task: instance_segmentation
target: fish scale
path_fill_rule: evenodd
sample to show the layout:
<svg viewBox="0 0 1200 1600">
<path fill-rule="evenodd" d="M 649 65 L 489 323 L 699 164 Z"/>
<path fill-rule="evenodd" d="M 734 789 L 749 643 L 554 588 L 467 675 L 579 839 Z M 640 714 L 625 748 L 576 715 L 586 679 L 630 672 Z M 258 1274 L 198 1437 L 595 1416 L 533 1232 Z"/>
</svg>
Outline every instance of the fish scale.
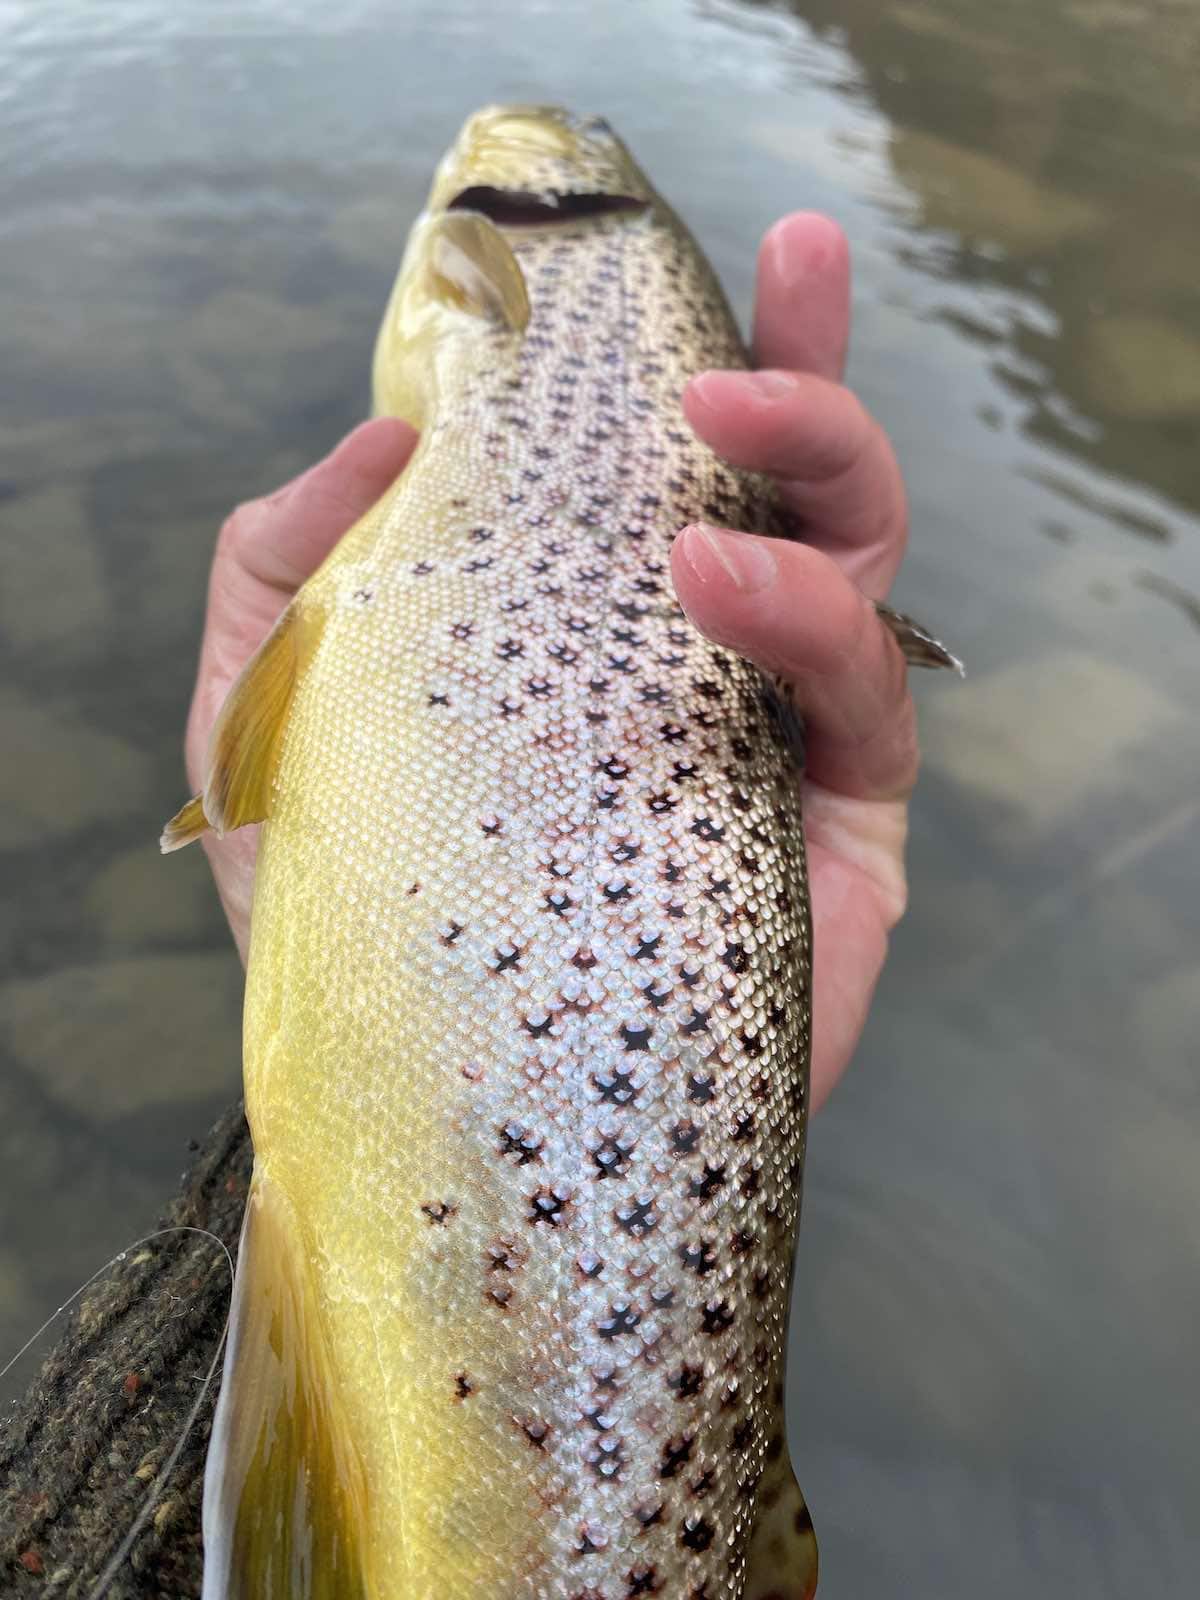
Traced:
<svg viewBox="0 0 1200 1600">
<path fill-rule="evenodd" d="M 810 1029 L 810 932 L 796 753 L 788 724 L 756 669 L 697 633 L 674 599 L 667 558 L 678 527 L 697 518 L 784 532 L 765 484 L 720 464 L 687 429 L 678 400 L 689 375 L 746 359 L 724 298 L 697 248 L 609 133 L 547 111 L 499 109 L 475 117 L 440 171 L 430 216 L 410 247 L 389 319 L 437 314 L 394 348 L 408 365 L 391 401 L 377 361 L 377 402 L 421 424 L 421 446 L 402 476 L 307 584 L 234 693 L 214 741 L 215 779 L 168 842 L 263 815 L 246 996 L 246 1098 L 257 1155 L 229 1357 L 207 1476 L 205 1594 L 616 1600 L 640 1594 L 703 1600 L 811 1594 L 816 1555 L 783 1440 L 781 1367 L 802 1170 Z M 629 196 L 627 209 L 506 227 L 437 205 L 439 190 L 476 195 L 475 172 L 511 191 Z M 528 176 L 530 129 L 562 147 Z M 263 774 L 241 811 L 240 749 Z M 512 301 L 509 261 L 524 280 L 525 304 Z"/>
</svg>

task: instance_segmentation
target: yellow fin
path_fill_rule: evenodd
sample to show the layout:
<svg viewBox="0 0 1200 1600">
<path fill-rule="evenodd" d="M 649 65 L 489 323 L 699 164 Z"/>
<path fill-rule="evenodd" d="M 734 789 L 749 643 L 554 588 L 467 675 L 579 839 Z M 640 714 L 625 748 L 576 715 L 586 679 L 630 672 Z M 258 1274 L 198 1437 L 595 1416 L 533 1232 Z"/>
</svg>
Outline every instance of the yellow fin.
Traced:
<svg viewBox="0 0 1200 1600">
<path fill-rule="evenodd" d="M 794 1476 L 784 1439 L 777 1437 L 775 1460 L 768 1460 L 756 1495 L 756 1521 L 749 1549 L 745 1600 L 811 1600 L 817 1589 L 819 1563 L 816 1537 L 809 1511 Z"/>
<path fill-rule="evenodd" d="M 415 224 L 377 337 L 373 362 L 373 414 L 400 416 L 419 428 L 426 425 L 437 386 L 434 377 L 437 353 L 446 336 L 490 326 L 514 335 L 523 334 L 531 315 L 528 294 L 521 267 L 502 232 L 485 215 L 463 210 L 426 215 Z"/>
<path fill-rule="evenodd" d="M 187 802 L 166 825 L 160 837 L 160 848 L 164 854 L 173 852 L 192 842 L 208 830 L 209 824 L 204 812 L 202 796 L 197 795 Z"/>
<path fill-rule="evenodd" d="M 211 826 L 219 835 L 269 817 L 273 784 L 285 725 L 299 671 L 310 657 L 321 628 L 315 608 L 296 599 L 286 609 L 230 690 L 210 736 L 207 779 L 203 794 L 190 800 L 165 827 L 159 843 L 164 853 L 186 846 Z"/>
<path fill-rule="evenodd" d="M 223 1379 L 206 1466 L 203 1511 L 205 1557 L 202 1600 L 364 1600 L 371 1591 L 366 1572 L 366 1489 L 362 1464 L 341 1410 L 299 1222 L 285 1194 L 256 1167 L 243 1226 Z"/>
<path fill-rule="evenodd" d="M 524 277 L 513 251 L 498 228 L 483 214 L 467 211 L 452 211 L 437 216 L 429 225 L 429 266 L 433 286 L 442 296 L 461 309 L 504 323 L 512 332 L 523 332 L 529 322 L 530 306 Z"/>
</svg>

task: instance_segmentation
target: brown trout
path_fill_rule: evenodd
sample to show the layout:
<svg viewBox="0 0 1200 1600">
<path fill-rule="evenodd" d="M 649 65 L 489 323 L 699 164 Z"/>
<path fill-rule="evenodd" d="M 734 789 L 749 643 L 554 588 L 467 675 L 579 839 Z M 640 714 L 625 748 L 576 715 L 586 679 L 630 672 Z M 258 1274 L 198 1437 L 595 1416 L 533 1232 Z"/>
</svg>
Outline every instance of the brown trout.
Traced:
<svg viewBox="0 0 1200 1600">
<path fill-rule="evenodd" d="M 816 1546 L 784 1440 L 782 1363 L 804 1152 L 810 1028 L 810 927 L 794 728 L 758 672 L 693 629 L 675 600 L 667 571 L 671 539 L 690 520 L 785 533 L 767 484 L 725 467 L 691 435 L 679 405 L 689 375 L 746 361 L 726 300 L 696 245 L 603 121 L 519 106 L 473 116 L 437 172 L 427 211 L 415 226 L 376 346 L 375 407 L 422 430 L 411 464 L 297 595 L 230 695 L 213 737 L 207 787 L 167 828 L 164 848 L 263 818 L 245 1006 L 245 1091 L 256 1156 L 205 1499 L 205 1600 L 313 1597 L 317 1600 L 801 1600 L 816 1589 Z"/>
</svg>

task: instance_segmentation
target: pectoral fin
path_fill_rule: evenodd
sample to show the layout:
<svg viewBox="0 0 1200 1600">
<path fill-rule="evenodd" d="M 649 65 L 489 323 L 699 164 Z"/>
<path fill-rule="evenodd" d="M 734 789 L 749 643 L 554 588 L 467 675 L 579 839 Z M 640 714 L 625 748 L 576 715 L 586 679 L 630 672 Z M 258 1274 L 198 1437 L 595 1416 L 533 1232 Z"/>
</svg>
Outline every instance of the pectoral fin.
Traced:
<svg viewBox="0 0 1200 1600">
<path fill-rule="evenodd" d="M 422 218 L 412 229 L 401 268 L 380 328 L 373 360 L 374 414 L 401 416 L 419 428 L 425 427 L 436 403 L 438 384 L 436 370 L 438 352 L 452 337 L 523 333 L 530 319 L 530 305 L 522 268 L 502 232 L 484 215 L 465 210 L 443 212 Z"/>
<path fill-rule="evenodd" d="M 202 796 L 198 795 L 187 802 L 167 823 L 160 837 L 160 848 L 164 854 L 174 852 L 199 838 L 209 829 L 209 822 L 204 812 Z"/>
<path fill-rule="evenodd" d="M 818 1578 L 818 1550 L 811 1517 L 794 1475 L 785 1442 L 780 1437 L 776 1458 L 767 1463 L 756 1496 L 756 1521 L 748 1554 L 745 1600 L 811 1600 L 816 1593 Z"/>
<path fill-rule="evenodd" d="M 311 654 L 320 630 L 320 623 L 311 607 L 293 600 L 231 688 L 210 737 L 208 773 L 203 793 L 189 801 L 166 826 L 159 842 L 164 853 L 183 847 L 211 827 L 220 835 L 270 816 L 272 790 L 285 726 L 299 672 Z"/>
<path fill-rule="evenodd" d="M 484 215 L 468 211 L 449 212 L 437 216 L 428 226 L 429 291 L 476 315 L 499 321 L 515 332 L 523 332 L 529 321 L 530 307 L 524 276 L 512 250 L 499 229 Z"/>
<path fill-rule="evenodd" d="M 365 1476 L 342 1413 L 298 1219 L 283 1193 L 256 1167 L 243 1226 L 224 1375 L 206 1466 L 203 1507 L 205 1559 L 202 1600 L 364 1600 L 368 1593 Z"/>
</svg>

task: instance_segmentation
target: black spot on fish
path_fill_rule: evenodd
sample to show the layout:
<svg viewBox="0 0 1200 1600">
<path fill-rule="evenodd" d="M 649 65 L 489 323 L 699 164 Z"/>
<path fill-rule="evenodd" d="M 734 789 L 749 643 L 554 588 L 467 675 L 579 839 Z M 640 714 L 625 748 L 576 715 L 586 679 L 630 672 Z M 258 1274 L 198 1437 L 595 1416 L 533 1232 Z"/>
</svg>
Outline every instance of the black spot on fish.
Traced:
<svg viewBox="0 0 1200 1600">
<path fill-rule="evenodd" d="M 749 959 L 743 943 L 731 942 L 724 947 L 721 958 L 731 971 L 740 974 L 745 972 L 749 965 Z"/>
<path fill-rule="evenodd" d="M 516 1155 L 516 1165 L 524 1166 L 539 1159 L 543 1141 L 536 1138 L 525 1128 L 510 1121 L 499 1129 L 500 1149 L 501 1155 Z"/>
<path fill-rule="evenodd" d="M 550 1425 L 536 1418 L 529 1418 L 525 1419 L 514 1416 L 513 1421 L 533 1448 L 544 1452 L 546 1448 L 546 1442 L 552 1431 Z"/>
<path fill-rule="evenodd" d="M 468 1398 L 474 1391 L 473 1387 L 465 1371 L 455 1375 L 455 1399 L 460 1400 Z"/>
<path fill-rule="evenodd" d="M 599 1090 L 601 1102 L 619 1105 L 631 1104 L 635 1101 L 637 1093 L 630 1074 L 614 1070 L 603 1074 L 593 1074 L 592 1083 Z"/>
<path fill-rule="evenodd" d="M 658 1219 L 653 1213 L 651 1200 L 633 1199 L 624 1206 L 616 1209 L 613 1214 L 620 1227 L 634 1238 L 641 1239 L 656 1228 Z"/>
<path fill-rule="evenodd" d="M 672 1389 L 681 1401 L 697 1396 L 702 1392 L 704 1381 L 704 1372 L 701 1367 L 684 1364 L 679 1370 L 668 1379 L 668 1387 Z"/>
<path fill-rule="evenodd" d="M 711 1240 L 703 1239 L 696 1245 L 684 1245 L 679 1248 L 679 1257 L 684 1267 L 700 1276 L 705 1276 L 717 1266 L 717 1256 Z"/>
<path fill-rule="evenodd" d="M 723 1299 L 717 1301 L 710 1301 L 703 1307 L 701 1315 L 701 1331 L 708 1335 L 717 1335 L 727 1330 L 734 1322 L 734 1313 L 730 1308 L 727 1300 Z"/>
<path fill-rule="evenodd" d="M 486 1255 L 486 1270 L 490 1272 L 510 1272 L 521 1269 L 522 1263 L 522 1254 L 516 1245 L 507 1240 L 499 1239 L 488 1245 Z"/>
<path fill-rule="evenodd" d="M 723 839 L 726 831 L 724 827 L 715 823 L 707 817 L 702 817 L 695 820 L 690 829 L 691 833 L 707 842 L 714 842 Z"/>
<path fill-rule="evenodd" d="M 656 1568 L 652 1566 L 634 1566 L 627 1575 L 626 1600 L 631 1600 L 637 1596 L 658 1593 L 661 1587 L 657 1579 Z"/>
<path fill-rule="evenodd" d="M 715 1477 L 714 1469 L 708 1468 L 689 1484 L 689 1493 L 696 1498 L 703 1498 L 711 1491 Z"/>
<path fill-rule="evenodd" d="M 498 947 L 493 953 L 493 964 L 490 969 L 493 974 L 500 975 L 509 971 L 521 971 L 520 960 L 523 952 L 519 947 L 509 946 L 502 949 Z"/>
<path fill-rule="evenodd" d="M 703 1201 L 710 1199 L 727 1182 L 725 1163 L 715 1168 L 706 1162 L 702 1176 L 690 1181 L 688 1191 L 689 1197 Z"/>
<path fill-rule="evenodd" d="M 685 1519 L 681 1527 L 680 1542 L 683 1546 L 693 1551 L 702 1552 L 710 1547 L 715 1531 L 711 1523 L 704 1517 Z"/>
<path fill-rule="evenodd" d="M 627 1166 L 633 1147 L 615 1138 L 607 1138 L 591 1154 L 599 1170 L 597 1177 L 602 1178 L 621 1175 Z"/>
<path fill-rule="evenodd" d="M 427 1217 L 431 1225 L 445 1226 L 452 1217 L 457 1214 L 457 1206 L 444 1202 L 430 1202 L 422 1205 L 420 1209 Z"/>
<path fill-rule="evenodd" d="M 700 1137 L 700 1131 L 692 1121 L 683 1121 L 674 1126 L 670 1133 L 673 1154 L 686 1157 L 695 1151 Z"/>
<path fill-rule="evenodd" d="M 693 1445 L 694 1435 L 686 1434 L 669 1440 L 663 1450 L 659 1471 L 660 1478 L 669 1479 L 678 1475 L 682 1467 L 689 1462 Z"/>
<path fill-rule="evenodd" d="M 531 1209 L 528 1220 L 533 1224 L 546 1224 L 552 1227 L 559 1227 L 559 1219 L 567 1204 L 567 1199 L 550 1188 L 541 1188 L 529 1196 Z"/>
<path fill-rule="evenodd" d="M 580 1527 L 578 1536 L 571 1553 L 577 1557 L 582 1557 L 596 1553 L 604 1548 L 608 1542 L 606 1534 L 597 1524 L 584 1522 Z M 595 1596 L 602 1600 L 598 1590 L 590 1590 L 583 1594 L 573 1597 L 573 1600 L 588 1600 L 588 1597 Z"/>
<path fill-rule="evenodd" d="M 627 1302 L 619 1302 L 611 1306 L 608 1318 L 597 1325 L 597 1332 L 602 1339 L 612 1340 L 633 1332 L 641 1322 L 641 1315 L 632 1309 Z"/>
</svg>

